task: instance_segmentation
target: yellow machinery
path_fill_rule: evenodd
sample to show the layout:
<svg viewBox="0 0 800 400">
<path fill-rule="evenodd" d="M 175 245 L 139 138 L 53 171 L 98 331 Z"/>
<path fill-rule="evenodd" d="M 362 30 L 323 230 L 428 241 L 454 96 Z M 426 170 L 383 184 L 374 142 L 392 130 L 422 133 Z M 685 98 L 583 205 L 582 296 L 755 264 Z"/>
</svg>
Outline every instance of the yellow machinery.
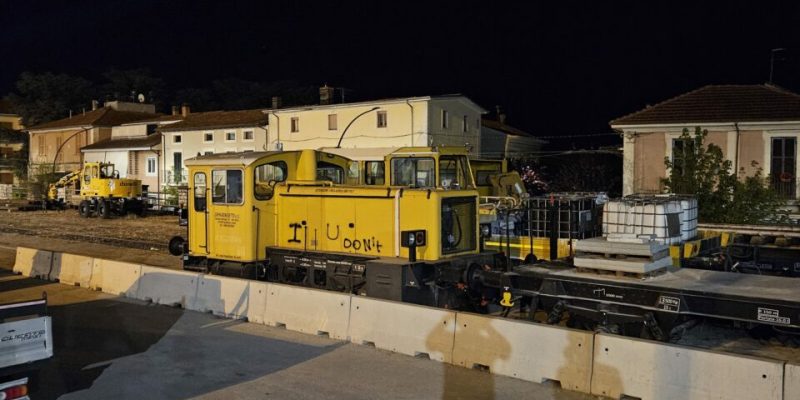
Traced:
<svg viewBox="0 0 800 400">
<path fill-rule="evenodd" d="M 320 288 L 346 291 L 384 298 L 434 304 L 436 281 L 446 274 L 452 282 L 467 280 L 470 272 L 495 262 L 494 254 L 481 254 L 477 219 L 478 193 L 473 186 L 467 158 L 443 156 L 430 152 L 402 152 L 386 158 L 385 166 L 388 179 L 380 185 L 360 185 L 359 163 L 339 155 L 311 150 L 298 151 L 254 152 L 207 155 L 186 160 L 189 174 L 188 240 L 174 238 L 170 245 L 172 254 L 183 255 L 185 269 L 262 278 Z"/>
<path fill-rule="evenodd" d="M 140 180 L 120 178 L 113 163 L 85 162 L 81 170 L 71 172 L 49 186 L 47 195 L 49 203 L 63 206 L 67 201 L 66 196 L 59 196 L 59 188 L 65 188 L 74 182 L 79 189 L 81 201 L 78 206 L 80 215 L 84 217 L 89 217 L 95 215 L 108 218 L 113 214 L 122 215 L 131 212 L 141 215 L 145 209 L 145 203 L 142 198 L 142 186 Z"/>
</svg>

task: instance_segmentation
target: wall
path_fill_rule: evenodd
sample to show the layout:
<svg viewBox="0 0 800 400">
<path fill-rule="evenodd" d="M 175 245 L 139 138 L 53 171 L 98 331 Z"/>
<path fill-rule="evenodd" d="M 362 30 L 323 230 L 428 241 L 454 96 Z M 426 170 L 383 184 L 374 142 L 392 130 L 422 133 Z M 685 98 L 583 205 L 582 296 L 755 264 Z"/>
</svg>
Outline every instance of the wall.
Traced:
<svg viewBox="0 0 800 400">
<path fill-rule="evenodd" d="M 634 160 L 634 175 L 632 184 L 634 193 L 645 192 L 655 192 L 660 191 L 661 187 L 659 179 L 666 176 L 666 168 L 664 162 L 664 155 L 666 151 L 665 137 L 665 133 L 662 132 L 658 133 L 639 134 L 635 139 Z"/>
<path fill-rule="evenodd" d="M 153 151 L 134 151 L 138 166 L 138 174 L 131 177 L 133 178 L 141 180 L 143 185 L 149 185 L 148 191 L 153 192 L 158 191 L 158 183 L 159 165 L 160 161 L 157 154 Z M 154 157 L 156 158 L 156 172 L 151 175 L 147 173 L 147 158 Z"/>
<path fill-rule="evenodd" d="M 21 122 L 23 120 L 18 115 L 12 114 L 0 114 L 0 127 L 6 127 L 10 129 L 16 130 L 20 130 L 24 128 Z"/>
<path fill-rule="evenodd" d="M 126 178 L 128 175 L 128 150 L 116 150 L 112 151 L 92 152 L 84 152 L 84 162 L 112 162 L 116 171 L 118 171 L 121 178 Z"/>
<path fill-rule="evenodd" d="M 353 121 L 342 142 L 341 146 L 345 148 L 384 147 L 400 147 L 418 145 L 427 145 L 427 109 L 425 100 L 410 100 L 410 106 L 404 101 L 342 104 L 295 109 L 278 110 L 269 115 L 269 150 L 274 150 L 280 137 L 284 150 L 313 149 L 336 146 L 339 139 L 349 123 Z M 386 112 L 387 123 L 385 127 L 377 127 L 378 111 Z M 291 132 L 291 119 L 297 117 L 299 122 L 299 132 Z M 328 115 L 336 115 L 336 129 L 329 129 Z M 381 108 L 358 117 L 358 115 L 377 106 Z M 412 106 L 413 110 L 413 130 L 412 127 Z"/>
<path fill-rule="evenodd" d="M 266 130 L 262 127 L 246 127 L 242 128 L 216 129 L 163 132 L 164 138 L 164 156 L 161 166 L 163 168 L 161 180 L 163 184 L 175 184 L 169 177 L 173 170 L 174 160 L 174 154 L 180 152 L 182 156 L 183 169 L 185 174 L 185 160 L 207 152 L 217 153 L 251 151 L 263 151 L 266 144 Z M 236 132 L 236 141 L 229 141 L 225 140 L 226 132 Z M 253 140 L 243 140 L 244 131 L 253 131 Z M 214 141 L 209 142 L 204 141 L 205 133 L 212 133 Z M 181 143 L 175 143 L 174 139 L 176 135 L 181 135 Z"/>
<path fill-rule="evenodd" d="M 477 110 L 464 101 L 457 98 L 436 98 L 429 101 L 428 110 L 429 115 L 428 122 L 430 141 L 427 145 L 438 145 L 463 146 L 468 143 L 478 152 L 480 148 L 480 130 L 481 126 L 480 119 L 481 115 L 479 110 Z M 443 109 L 447 111 L 449 119 L 447 127 L 444 127 L 442 121 L 442 113 Z M 464 132 L 463 125 L 463 118 L 466 116 L 467 126 L 466 132 Z"/>
<path fill-rule="evenodd" d="M 480 157 L 485 158 L 500 158 L 504 156 L 506 151 L 506 147 L 507 135 L 500 131 L 486 127 L 481 128 L 481 138 Z"/>
<path fill-rule="evenodd" d="M 69 128 L 64 130 L 42 131 L 30 131 L 29 158 L 29 162 L 31 165 L 30 174 L 36 174 L 40 165 L 52 165 L 60 138 L 61 143 L 65 143 L 59 154 L 59 159 L 56 165 L 56 171 L 65 172 L 80 168 L 82 162 L 80 148 L 89 144 L 95 143 L 99 139 L 110 137 L 111 132 L 110 128 L 93 128 L 70 139 L 73 134 L 81 131 L 81 128 Z M 44 151 L 40 151 L 39 137 L 44 138 Z"/>
<path fill-rule="evenodd" d="M 739 160 L 738 167 L 741 172 L 743 168 L 744 174 L 740 173 L 740 177 L 747 176 L 751 176 L 756 172 L 758 168 L 765 168 L 766 164 L 764 159 L 765 145 L 765 139 L 762 131 L 740 131 L 739 142 Z M 753 161 L 757 162 L 758 166 L 752 166 Z"/>
</svg>

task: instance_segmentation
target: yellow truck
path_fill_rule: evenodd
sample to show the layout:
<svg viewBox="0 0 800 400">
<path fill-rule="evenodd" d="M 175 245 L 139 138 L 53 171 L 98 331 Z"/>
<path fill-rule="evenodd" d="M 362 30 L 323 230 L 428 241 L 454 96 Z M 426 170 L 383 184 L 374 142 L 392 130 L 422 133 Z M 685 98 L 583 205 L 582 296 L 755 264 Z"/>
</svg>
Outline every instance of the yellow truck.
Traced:
<svg viewBox="0 0 800 400">
<path fill-rule="evenodd" d="M 93 162 L 86 162 L 81 169 L 68 174 L 49 186 L 47 196 L 48 203 L 63 208 L 68 202 L 66 194 L 66 188 L 74 183 L 76 191 L 79 191 L 80 201 L 78 205 L 79 212 L 82 217 L 90 217 L 96 215 L 107 219 L 113 214 L 122 216 L 130 212 L 142 216 L 146 208 L 146 203 L 143 198 L 141 180 L 121 178 L 113 163 Z"/>
</svg>

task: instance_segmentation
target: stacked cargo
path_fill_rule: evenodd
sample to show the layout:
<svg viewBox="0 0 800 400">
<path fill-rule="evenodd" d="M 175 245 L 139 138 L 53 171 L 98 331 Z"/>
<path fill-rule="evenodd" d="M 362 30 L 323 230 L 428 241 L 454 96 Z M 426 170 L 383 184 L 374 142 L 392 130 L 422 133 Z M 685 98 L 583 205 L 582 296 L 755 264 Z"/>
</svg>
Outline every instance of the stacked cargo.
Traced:
<svg viewBox="0 0 800 400">
<path fill-rule="evenodd" d="M 627 196 L 626 198 L 606 203 L 603 212 L 603 237 L 579 241 L 576 246 L 576 253 L 574 261 L 575 267 L 609 271 L 613 271 L 619 274 L 629 273 L 641 275 L 661 270 L 672 264 L 669 254 L 669 246 L 693 239 L 697 234 L 697 220 L 698 212 L 696 199 L 690 197 L 670 195 Z"/>
</svg>

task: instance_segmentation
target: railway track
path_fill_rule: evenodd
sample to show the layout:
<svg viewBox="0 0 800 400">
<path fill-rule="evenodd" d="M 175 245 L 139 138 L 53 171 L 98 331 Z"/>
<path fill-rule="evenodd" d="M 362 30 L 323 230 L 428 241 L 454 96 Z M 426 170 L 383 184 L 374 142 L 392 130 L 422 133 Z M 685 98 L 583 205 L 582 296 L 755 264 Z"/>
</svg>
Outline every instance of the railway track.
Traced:
<svg viewBox="0 0 800 400">
<path fill-rule="evenodd" d="M 167 249 L 166 243 L 151 241 L 131 239 L 126 239 L 106 236 L 90 235 L 65 232 L 61 233 L 52 231 L 47 231 L 5 226 L 0 226 L 0 232 L 47 238 L 51 238 L 72 241 L 77 241 L 87 243 L 94 243 L 126 248 L 145 250 L 166 251 Z"/>
</svg>

